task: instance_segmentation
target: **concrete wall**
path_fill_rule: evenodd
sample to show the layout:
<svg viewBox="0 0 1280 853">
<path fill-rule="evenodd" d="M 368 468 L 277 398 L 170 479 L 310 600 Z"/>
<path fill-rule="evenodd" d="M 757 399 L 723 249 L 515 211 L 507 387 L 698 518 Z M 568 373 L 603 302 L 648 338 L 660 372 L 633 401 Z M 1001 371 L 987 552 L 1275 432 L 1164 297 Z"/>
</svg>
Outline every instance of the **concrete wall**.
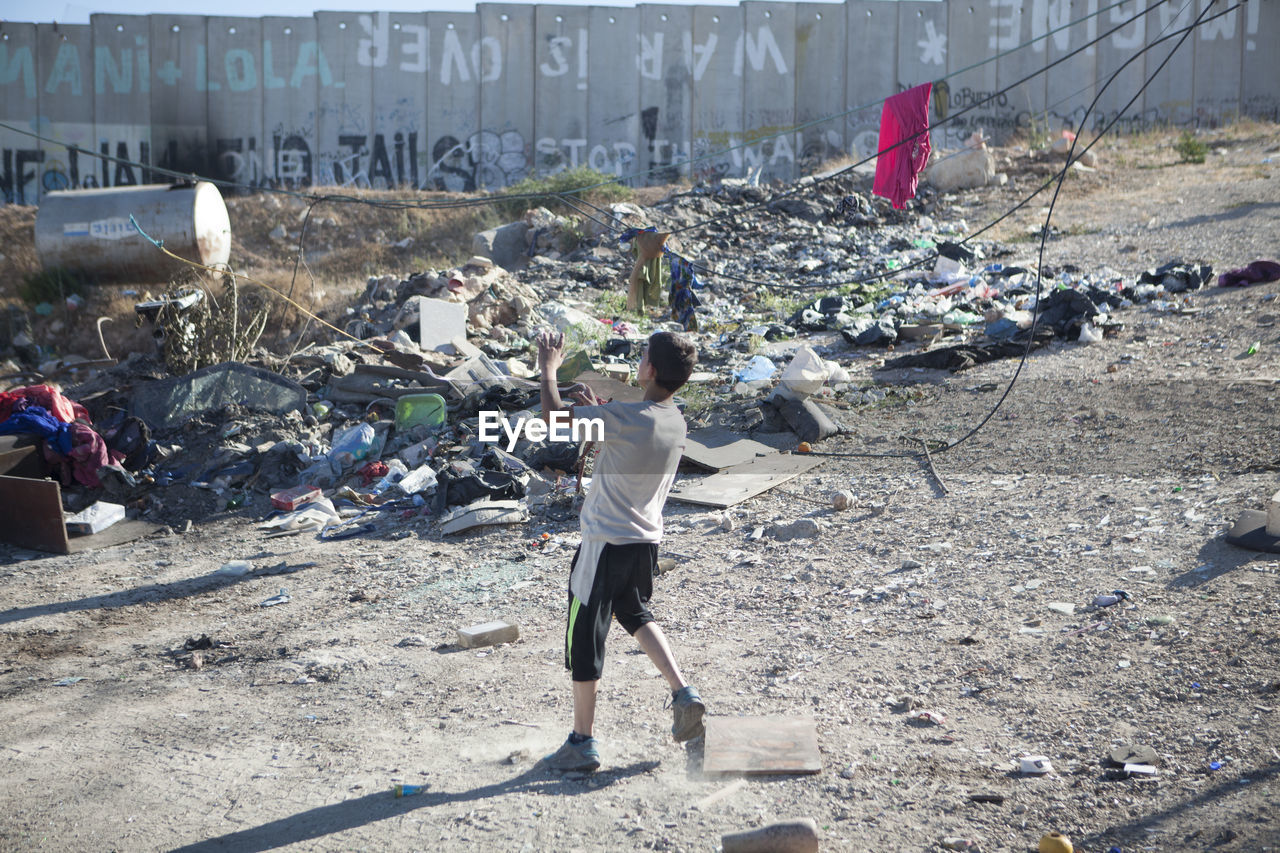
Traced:
<svg viewBox="0 0 1280 853">
<path fill-rule="evenodd" d="M 1105 81 L 1140 49 L 1190 21 L 1212 0 L 1160 3 L 1132 0 L 1107 10 L 1108 0 L 924 0 L 781 3 L 746 0 L 736 7 L 641 4 L 633 8 L 480 3 L 475 13 L 319 12 L 311 18 L 93 15 L 90 25 L 0 23 L 0 121 L 51 138 L 47 143 L 0 127 L 0 195 L 4 202 L 33 204 L 51 188 L 129 185 L 156 180 L 151 165 L 261 186 L 411 187 L 463 191 L 492 188 L 581 165 L 644 182 L 749 174 L 789 179 L 838 154 L 874 154 L 882 98 L 920 83 L 934 81 L 933 114 L 935 145 L 954 146 L 979 127 L 998 140 L 1030 125 L 1054 129 L 1077 125 L 1096 94 L 1100 100 L 1087 125 L 1095 128 L 1124 110 L 1122 130 L 1160 125 L 1211 126 L 1243 115 L 1280 119 L 1280 66 L 1266 51 L 1280 36 L 1280 0 L 1254 0 L 1198 31 L 1130 108 L 1128 101 L 1174 46 L 1170 39 L 1129 64 L 1104 91 Z M 1082 52 L 1072 53 L 1140 11 L 1146 13 Z M 1031 44 L 1026 42 L 1102 9 L 1100 14 Z M 88 151 L 142 164 L 104 162 Z M 1048 73 L 1017 81 L 1061 59 Z"/>
</svg>

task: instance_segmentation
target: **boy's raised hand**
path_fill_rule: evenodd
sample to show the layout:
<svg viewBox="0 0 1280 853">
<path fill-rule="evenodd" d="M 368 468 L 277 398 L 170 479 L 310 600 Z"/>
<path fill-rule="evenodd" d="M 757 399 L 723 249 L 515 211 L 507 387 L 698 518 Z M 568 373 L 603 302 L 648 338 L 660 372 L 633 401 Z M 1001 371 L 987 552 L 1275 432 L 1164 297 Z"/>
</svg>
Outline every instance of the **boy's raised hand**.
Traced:
<svg viewBox="0 0 1280 853">
<path fill-rule="evenodd" d="M 564 334 L 548 330 L 544 330 L 537 335 L 536 342 L 538 349 L 538 360 L 540 371 L 544 375 L 558 369 L 563 361 Z"/>
</svg>

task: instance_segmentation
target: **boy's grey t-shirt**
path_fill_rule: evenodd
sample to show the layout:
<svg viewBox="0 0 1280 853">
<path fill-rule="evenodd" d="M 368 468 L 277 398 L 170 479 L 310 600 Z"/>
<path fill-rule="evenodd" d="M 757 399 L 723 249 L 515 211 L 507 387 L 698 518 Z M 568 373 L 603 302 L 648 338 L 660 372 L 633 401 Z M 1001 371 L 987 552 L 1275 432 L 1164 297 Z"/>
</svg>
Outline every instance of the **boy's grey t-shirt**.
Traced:
<svg viewBox="0 0 1280 853">
<path fill-rule="evenodd" d="M 594 466 L 591 485 L 580 516 L 584 539 L 590 536 L 614 544 L 660 541 L 662 534 L 662 508 L 675 478 L 676 468 L 685 447 L 686 423 L 676 404 L 644 401 L 635 403 L 613 402 L 598 406 L 577 406 L 574 410 L 574 419 L 600 418 L 603 422 L 603 441 Z"/>
</svg>

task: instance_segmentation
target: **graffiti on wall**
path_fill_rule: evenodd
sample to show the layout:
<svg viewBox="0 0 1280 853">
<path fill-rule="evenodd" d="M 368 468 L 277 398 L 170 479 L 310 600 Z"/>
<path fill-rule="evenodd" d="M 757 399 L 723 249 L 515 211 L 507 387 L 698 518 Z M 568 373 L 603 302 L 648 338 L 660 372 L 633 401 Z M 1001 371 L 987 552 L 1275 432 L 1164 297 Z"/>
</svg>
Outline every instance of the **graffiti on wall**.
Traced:
<svg viewBox="0 0 1280 853">
<path fill-rule="evenodd" d="M 831 123 L 780 133 L 814 115 L 812 93 L 794 90 L 777 104 L 732 103 L 691 115 L 694 89 L 747 93 L 753 80 L 783 93 L 812 44 L 821 42 L 824 55 L 845 56 L 846 27 L 786 32 L 777 17 L 705 30 L 652 21 L 624 36 L 629 47 L 609 63 L 609 81 L 590 79 L 601 58 L 592 54 L 596 25 L 561 24 L 544 34 L 522 13 L 520 29 L 494 34 L 500 23 L 463 12 L 441 27 L 434 17 L 352 12 L 350 42 L 267 33 L 247 41 L 213 33 L 211 18 L 156 47 L 149 38 L 152 19 L 139 17 L 132 32 L 98 23 L 60 41 L 21 35 L 0 40 L 0 122 L 33 129 L 53 126 L 39 114 L 54 105 L 56 116 L 90 116 L 76 147 L 43 143 L 4 132 L 0 144 L 0 195 L 6 202 L 35 203 L 43 193 L 60 188 L 126 186 L 160 179 L 156 168 L 211 174 L 252 187 L 403 187 L 464 192 L 509 185 L 526 177 L 585 166 L 622 177 L 646 170 L 647 181 L 736 176 L 756 172 L 785 178 L 838 155 L 875 153 L 879 109 L 834 117 Z M 976 6 L 962 37 L 948 31 L 948 6 L 922 10 L 899 47 L 899 87 L 932 78 L 938 143 L 954 147 L 978 128 L 997 140 L 1032 124 L 1139 130 L 1160 122 L 1210 126 L 1241 113 L 1274 119 L 1280 116 L 1280 93 L 1243 79 L 1273 35 L 1277 19 L 1263 0 L 1251 0 L 1204 25 L 1190 42 L 1215 56 L 1242 58 L 1236 77 L 1194 81 L 1195 91 L 1167 89 L 1120 116 L 1116 97 L 1086 117 L 1087 100 L 1116 62 L 1172 28 L 1189 25 L 1210 0 L 1161 5 L 1126 25 L 1127 18 L 1145 7 L 1136 0 L 1067 28 L 1068 23 L 1100 8 L 1103 0 L 1017 0 L 990 0 Z M 541 85 L 585 93 L 592 85 L 657 94 L 632 113 L 607 116 L 565 115 L 564 130 L 502 125 L 502 102 L 481 101 L 481 92 L 531 91 L 501 83 L 530 77 L 535 100 Z M 1032 69 L 1124 24 L 1072 61 L 1085 95 L 1008 94 L 994 75 L 946 80 L 957 50 L 980 46 L 982 56 L 1022 49 L 1014 63 Z M 883 67 L 882 57 L 853 55 L 841 71 L 847 101 L 866 101 L 868 93 L 854 86 L 862 68 Z M 885 23 L 886 40 L 898 37 L 897 20 Z M 248 111 L 255 119 L 237 127 L 235 116 Z M 308 117 L 281 121 L 266 104 L 286 115 Z M 367 91 L 353 92 L 351 79 L 361 79 Z M 427 115 L 442 123 L 427 133 Z"/>
</svg>

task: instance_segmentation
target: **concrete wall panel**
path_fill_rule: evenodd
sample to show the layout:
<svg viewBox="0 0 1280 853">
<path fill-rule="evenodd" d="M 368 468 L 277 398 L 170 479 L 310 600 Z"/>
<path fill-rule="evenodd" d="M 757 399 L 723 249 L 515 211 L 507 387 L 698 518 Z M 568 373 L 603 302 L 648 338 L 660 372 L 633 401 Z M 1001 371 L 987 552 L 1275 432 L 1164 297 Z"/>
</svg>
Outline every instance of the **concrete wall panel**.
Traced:
<svg viewBox="0 0 1280 853">
<path fill-rule="evenodd" d="M 743 61 L 744 13 L 741 7 L 698 6 L 693 9 L 692 35 L 685 48 L 692 58 L 692 106 L 691 110 L 692 154 L 691 174 L 700 179 L 710 180 L 742 174 L 744 149 L 739 147 L 744 141 L 744 91 L 744 65 Z"/>
<path fill-rule="evenodd" d="M 1196 71 L 1194 87 L 1194 104 L 1195 120 L 1198 126 L 1213 127 L 1235 120 L 1240 112 L 1242 53 L 1243 41 L 1241 37 L 1247 13 L 1244 9 L 1235 9 L 1216 19 L 1204 22 L 1199 30 L 1192 35 L 1178 52 L 1182 53 L 1194 43 L 1194 58 Z M 1219 3 L 1209 11 L 1210 16 L 1229 7 Z M 1213 0 L 1202 0 L 1197 6 L 1197 12 L 1210 5 Z"/>
<path fill-rule="evenodd" d="M 1241 109 L 1248 116 L 1273 121 L 1280 121 L 1280 63 L 1276 62 L 1272 46 L 1280 29 L 1280 0 L 1248 0 L 1246 5 L 1243 41 Z"/>
<path fill-rule="evenodd" d="M 1033 37 L 1031 7 L 1020 0 L 991 0 L 991 13 L 988 46 L 992 52 L 1003 54 L 996 60 L 997 90 L 1002 92 L 1004 105 L 992 111 L 991 137 L 1002 142 L 1019 129 L 1034 127 L 1042 130 L 1046 125 L 1046 75 L 1030 76 L 1043 69 L 1045 57 L 1030 46 L 1020 46 Z"/>
<path fill-rule="evenodd" d="M 636 65 L 639 13 L 633 8 L 591 7 L 589 13 L 588 86 L 587 165 L 601 172 L 621 176 L 632 176 L 639 168 L 637 154 L 642 138 Z M 635 185 L 643 182 L 639 179 L 627 177 L 627 183 Z"/>
<path fill-rule="evenodd" d="M 1191 124 L 1194 114 L 1193 104 L 1194 70 L 1194 49 L 1190 38 L 1152 80 L 1144 94 L 1144 112 L 1161 122 L 1182 126 Z M 1197 11 L 1192 3 L 1166 3 L 1160 5 L 1148 18 L 1148 44 L 1189 25 L 1194 21 Z M 1177 41 L 1175 37 L 1154 46 L 1145 56 L 1145 76 L 1152 74 L 1165 58 L 1169 56 Z"/>
<path fill-rule="evenodd" d="M 683 46 L 685 38 L 693 39 L 693 11 L 692 7 L 650 4 L 639 4 L 638 56 L 637 57 L 643 145 L 639 157 L 648 182 L 655 183 L 675 181 L 680 175 L 687 175 L 692 145 L 692 70 Z"/>
<path fill-rule="evenodd" d="M 361 35 L 356 12 L 317 12 L 315 16 L 318 46 L 316 53 L 317 71 L 322 61 L 329 71 L 328 76 L 317 72 L 317 184 L 324 186 L 369 188 L 373 186 L 386 187 L 389 168 L 384 170 L 377 185 L 374 181 L 376 159 L 372 150 L 373 110 L 373 69 L 369 50 L 362 58 L 360 48 Z M 389 163 L 384 150 L 382 163 Z"/>
<path fill-rule="evenodd" d="M 35 24 L 4 22 L 0 24 L 0 122 L 36 132 L 40 110 L 41 72 L 37 47 L 37 29 Z M 0 203 L 37 204 L 40 196 L 41 168 L 45 153 L 38 139 L 0 127 Z"/>
<path fill-rule="evenodd" d="M 207 123 L 208 89 L 206 17 L 193 15 L 149 15 L 152 78 L 151 97 L 151 137 L 154 162 L 164 168 L 185 173 L 210 174 L 207 152 Z"/>
<path fill-rule="evenodd" d="M 949 4 L 946 51 L 948 78 L 935 83 L 933 98 L 933 116 L 936 127 L 932 140 L 942 148 L 957 148 L 975 131 L 980 130 L 989 135 L 1002 109 L 1007 107 L 1007 100 L 1000 98 L 990 102 L 983 102 L 996 91 L 996 62 L 989 61 L 994 54 L 988 47 L 990 21 L 986 5 L 975 2 L 953 2 Z"/>
<path fill-rule="evenodd" d="M 845 119 L 845 137 L 851 154 L 861 159 L 875 155 L 878 143 L 878 132 L 883 99 L 897 92 L 898 20 L 896 4 L 880 2 L 850 2 L 846 4 L 848 42 L 847 56 L 848 62 L 846 96 L 850 112 Z"/>
<path fill-rule="evenodd" d="M 1046 120 L 1051 134 L 1064 130 L 1077 131 L 1085 117 L 1084 113 L 1096 94 L 1096 50 L 1086 48 L 1072 55 L 1073 51 L 1083 47 L 1096 35 L 1095 18 L 1075 24 L 1070 23 L 1084 17 L 1096 7 L 1096 0 L 1092 4 L 1083 0 L 1056 0 L 1040 5 L 1033 6 L 1032 37 L 1048 35 L 1034 44 L 1032 50 L 1046 62 L 1063 60 L 1046 73 Z"/>
<path fill-rule="evenodd" d="M 533 154 L 533 169 L 538 174 L 549 174 L 586 165 L 590 151 L 588 135 L 590 48 L 590 9 L 576 6 L 538 5 L 535 9 L 535 104 Z"/>
<path fill-rule="evenodd" d="M 846 30 L 845 5 L 818 3 L 803 3 L 796 6 L 796 50 L 794 74 L 795 104 L 795 121 L 797 125 L 820 122 L 797 131 L 797 170 L 807 173 L 817 169 L 823 162 L 842 155 L 845 150 L 842 113 L 845 109 L 847 63 L 844 50 Z"/>
<path fill-rule="evenodd" d="M 147 166 L 152 163 L 150 91 L 152 78 L 149 44 L 149 22 L 146 16 L 92 15 L 91 20 L 94 50 L 94 107 L 96 144 L 98 152 L 131 162 L 124 163 L 102 160 L 97 164 L 96 186 L 124 186 L 151 182 L 154 178 Z"/>
<path fill-rule="evenodd" d="M 35 202 L 44 187 L 132 185 L 161 178 L 151 164 L 259 185 L 305 186 L 320 180 L 344 185 L 469 191 L 515 183 L 534 168 L 543 173 L 583 164 L 641 183 L 738 174 L 761 165 L 766 177 L 786 178 L 843 150 L 865 156 L 875 153 L 882 99 L 923 81 L 934 81 L 935 144 L 953 148 L 979 127 L 1000 142 L 1022 127 L 1051 135 L 1079 125 L 1092 97 L 1127 58 L 1138 57 L 1102 95 L 1085 131 L 1094 132 L 1115 116 L 1173 47 L 1170 40 L 1143 57 L 1142 48 L 1190 21 L 1210 0 L 1182 9 L 1180 4 L 1138 0 L 1098 13 L 1107 0 L 926 0 L 782 3 L 747 0 L 736 6 L 640 5 L 634 8 L 482 3 L 478 13 L 323 12 L 307 18 L 95 15 L 88 27 L 0 23 L 0 118 L 57 140 L 41 144 L 18 132 L 0 130 L 0 185 L 5 199 Z M 1121 132 L 1155 124 L 1216 125 L 1240 113 L 1280 119 L 1280 68 L 1265 50 L 1280 34 L 1280 0 L 1250 0 L 1194 35 L 1117 124 Z M 944 120 L 995 93 L 995 100 L 951 125 Z M 777 131 L 829 117 L 833 120 L 772 138 Z M 1096 49 L 1068 55 L 1105 32 Z M 89 161 L 104 153 L 130 162 Z M 714 155 L 691 167 L 692 155 Z"/>
<path fill-rule="evenodd" d="M 1138 56 L 1123 71 L 1118 71 L 1126 61 L 1134 57 L 1145 44 L 1149 25 L 1157 20 L 1153 15 L 1147 14 L 1136 18 L 1099 42 L 1097 56 L 1097 73 L 1098 103 L 1090 123 L 1096 128 L 1100 128 L 1117 116 L 1144 83 L 1147 56 Z M 1145 0 L 1129 0 L 1121 5 L 1099 15 L 1097 32 L 1101 36 L 1148 7 Z M 1150 115 L 1144 112 L 1144 98 L 1140 96 L 1134 105 L 1126 109 L 1115 126 L 1119 130 L 1144 128 L 1150 125 Z M 1106 85 L 1114 73 L 1116 78 Z"/>
<path fill-rule="evenodd" d="M 95 174 L 96 159 L 69 146 L 77 146 L 88 151 L 95 151 L 92 33 L 89 25 L 64 25 L 42 24 L 37 27 L 38 56 L 36 65 L 40 81 L 38 93 L 41 134 L 66 144 L 40 142 L 43 153 L 38 184 L 40 193 L 83 186 L 84 179 Z"/>
<path fill-rule="evenodd" d="M 260 18 L 210 17 L 206 24 L 208 89 L 207 96 L 207 145 L 210 161 L 210 175 L 223 180 L 234 181 L 256 187 L 267 183 L 271 145 L 263 130 L 263 27 Z"/>
<path fill-rule="evenodd" d="M 497 188 L 519 182 L 530 174 L 533 153 L 535 72 L 534 47 L 534 8 L 530 5 L 483 3 L 477 6 L 481 36 L 480 113 L 481 141 L 478 152 L 483 164 L 478 174 L 478 187 Z"/>
<path fill-rule="evenodd" d="M 477 172 L 481 165 L 479 127 L 479 73 L 481 48 L 478 16 L 474 13 L 452 12 L 428 12 L 427 131 L 427 168 L 425 174 L 427 189 L 461 192 L 476 190 Z"/>
<path fill-rule="evenodd" d="M 796 99 L 795 86 L 797 9 L 793 3 L 747 1 L 742 4 L 745 13 L 742 73 L 744 80 L 744 141 L 751 143 L 741 150 L 744 169 L 761 168 L 764 177 L 787 180 L 794 178 L 797 158 L 797 135 L 790 130 L 795 126 Z M 772 137 L 757 141 L 760 136 Z"/>
<path fill-rule="evenodd" d="M 370 182 L 376 187 L 419 187 L 424 180 L 428 157 L 427 144 L 428 34 L 426 13 L 376 12 L 355 16 L 358 33 L 357 60 L 372 70 L 371 126 L 368 141 Z"/>
<path fill-rule="evenodd" d="M 273 185 L 290 188 L 309 187 L 318 177 L 317 103 L 318 87 L 322 78 L 332 81 L 332 70 L 320 52 L 315 19 L 309 18 L 266 17 L 261 20 L 262 32 L 262 66 L 264 147 L 268 147 L 267 174 Z"/>
</svg>

